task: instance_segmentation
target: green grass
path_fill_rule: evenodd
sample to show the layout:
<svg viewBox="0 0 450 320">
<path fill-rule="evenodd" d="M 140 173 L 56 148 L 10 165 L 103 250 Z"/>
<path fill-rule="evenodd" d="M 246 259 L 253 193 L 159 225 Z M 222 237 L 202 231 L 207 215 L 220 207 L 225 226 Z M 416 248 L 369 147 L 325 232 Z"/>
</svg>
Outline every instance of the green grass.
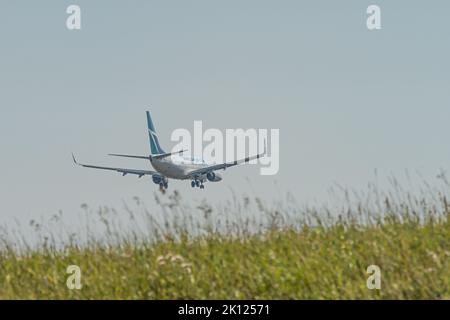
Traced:
<svg viewBox="0 0 450 320">
<path fill-rule="evenodd" d="M 161 207 L 174 212 L 163 224 L 154 222 L 141 233 L 121 234 L 107 227 L 109 237 L 102 240 L 91 239 L 82 245 L 69 241 L 58 248 L 46 239 L 36 247 L 24 247 L 19 251 L 5 235 L 0 252 L 0 299 L 450 299 L 450 209 L 444 197 L 439 194 L 437 203 L 429 204 L 424 200 L 407 204 L 399 200 L 394 206 L 392 199 L 384 199 L 382 205 L 372 213 L 358 205 L 334 217 L 310 208 L 283 211 L 282 205 L 269 208 L 256 199 L 254 206 L 248 206 L 249 199 L 222 210 L 204 205 L 188 209 L 182 205 L 176 193 Z M 66 285 L 66 267 L 77 264 L 81 269 L 82 290 L 69 290 Z M 381 290 L 369 290 L 366 285 L 368 275 L 365 271 L 370 264 L 381 267 Z M 233 214 L 240 216 L 245 212 L 257 210 L 256 216 L 264 216 L 265 220 L 258 218 L 230 219 Z M 151 239 L 141 234 L 152 234 Z"/>
</svg>

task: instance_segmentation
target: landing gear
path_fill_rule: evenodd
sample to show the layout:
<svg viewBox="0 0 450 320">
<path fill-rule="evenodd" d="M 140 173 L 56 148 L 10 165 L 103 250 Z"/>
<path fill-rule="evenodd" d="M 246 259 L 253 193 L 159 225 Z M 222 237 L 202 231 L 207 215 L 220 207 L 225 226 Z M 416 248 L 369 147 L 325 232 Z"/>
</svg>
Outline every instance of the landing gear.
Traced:
<svg viewBox="0 0 450 320">
<path fill-rule="evenodd" d="M 201 188 L 199 189 L 204 189 L 204 187 L 203 182 L 201 182 L 198 180 L 192 180 L 191 182 L 191 186 L 192 188 L 197 187 Z"/>
<path fill-rule="evenodd" d="M 168 183 L 167 181 L 165 182 L 160 182 L 159 185 L 161 191 L 163 191 L 168 188 Z"/>
</svg>

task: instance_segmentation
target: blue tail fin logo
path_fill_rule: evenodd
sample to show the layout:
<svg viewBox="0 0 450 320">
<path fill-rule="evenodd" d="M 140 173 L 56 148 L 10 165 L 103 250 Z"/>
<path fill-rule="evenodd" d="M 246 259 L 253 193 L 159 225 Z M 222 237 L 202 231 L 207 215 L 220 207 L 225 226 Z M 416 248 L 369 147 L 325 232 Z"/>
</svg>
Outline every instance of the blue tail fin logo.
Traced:
<svg viewBox="0 0 450 320">
<path fill-rule="evenodd" d="M 149 138 L 151 153 L 152 155 L 156 155 L 165 153 L 164 151 L 161 147 L 159 143 L 158 136 L 157 136 L 155 128 L 153 124 L 151 116 L 149 111 L 146 112 L 147 116 L 147 120 L 148 128 Z"/>
</svg>

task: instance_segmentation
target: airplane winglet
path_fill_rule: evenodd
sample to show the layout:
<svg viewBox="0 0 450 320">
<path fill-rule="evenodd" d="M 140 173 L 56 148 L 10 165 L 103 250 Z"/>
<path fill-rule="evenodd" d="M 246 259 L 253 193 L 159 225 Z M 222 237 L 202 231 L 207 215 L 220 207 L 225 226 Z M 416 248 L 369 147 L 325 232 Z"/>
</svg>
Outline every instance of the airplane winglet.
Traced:
<svg viewBox="0 0 450 320">
<path fill-rule="evenodd" d="M 73 162 L 78 165 L 78 162 L 77 162 L 75 157 L 73 153 L 72 154 Z"/>
</svg>

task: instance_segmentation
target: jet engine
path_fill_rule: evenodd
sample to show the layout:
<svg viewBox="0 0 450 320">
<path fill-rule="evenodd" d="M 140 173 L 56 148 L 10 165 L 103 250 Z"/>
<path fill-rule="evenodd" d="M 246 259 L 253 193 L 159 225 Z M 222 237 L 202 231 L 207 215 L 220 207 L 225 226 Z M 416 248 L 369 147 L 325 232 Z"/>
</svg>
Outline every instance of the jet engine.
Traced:
<svg viewBox="0 0 450 320">
<path fill-rule="evenodd" d="M 207 179 L 211 182 L 217 182 L 222 180 L 222 178 L 219 174 L 212 171 L 206 174 Z"/>
<path fill-rule="evenodd" d="M 154 183 L 159 185 L 160 183 L 164 181 L 163 177 L 158 175 L 154 175 L 153 174 L 152 179 Z"/>
</svg>

